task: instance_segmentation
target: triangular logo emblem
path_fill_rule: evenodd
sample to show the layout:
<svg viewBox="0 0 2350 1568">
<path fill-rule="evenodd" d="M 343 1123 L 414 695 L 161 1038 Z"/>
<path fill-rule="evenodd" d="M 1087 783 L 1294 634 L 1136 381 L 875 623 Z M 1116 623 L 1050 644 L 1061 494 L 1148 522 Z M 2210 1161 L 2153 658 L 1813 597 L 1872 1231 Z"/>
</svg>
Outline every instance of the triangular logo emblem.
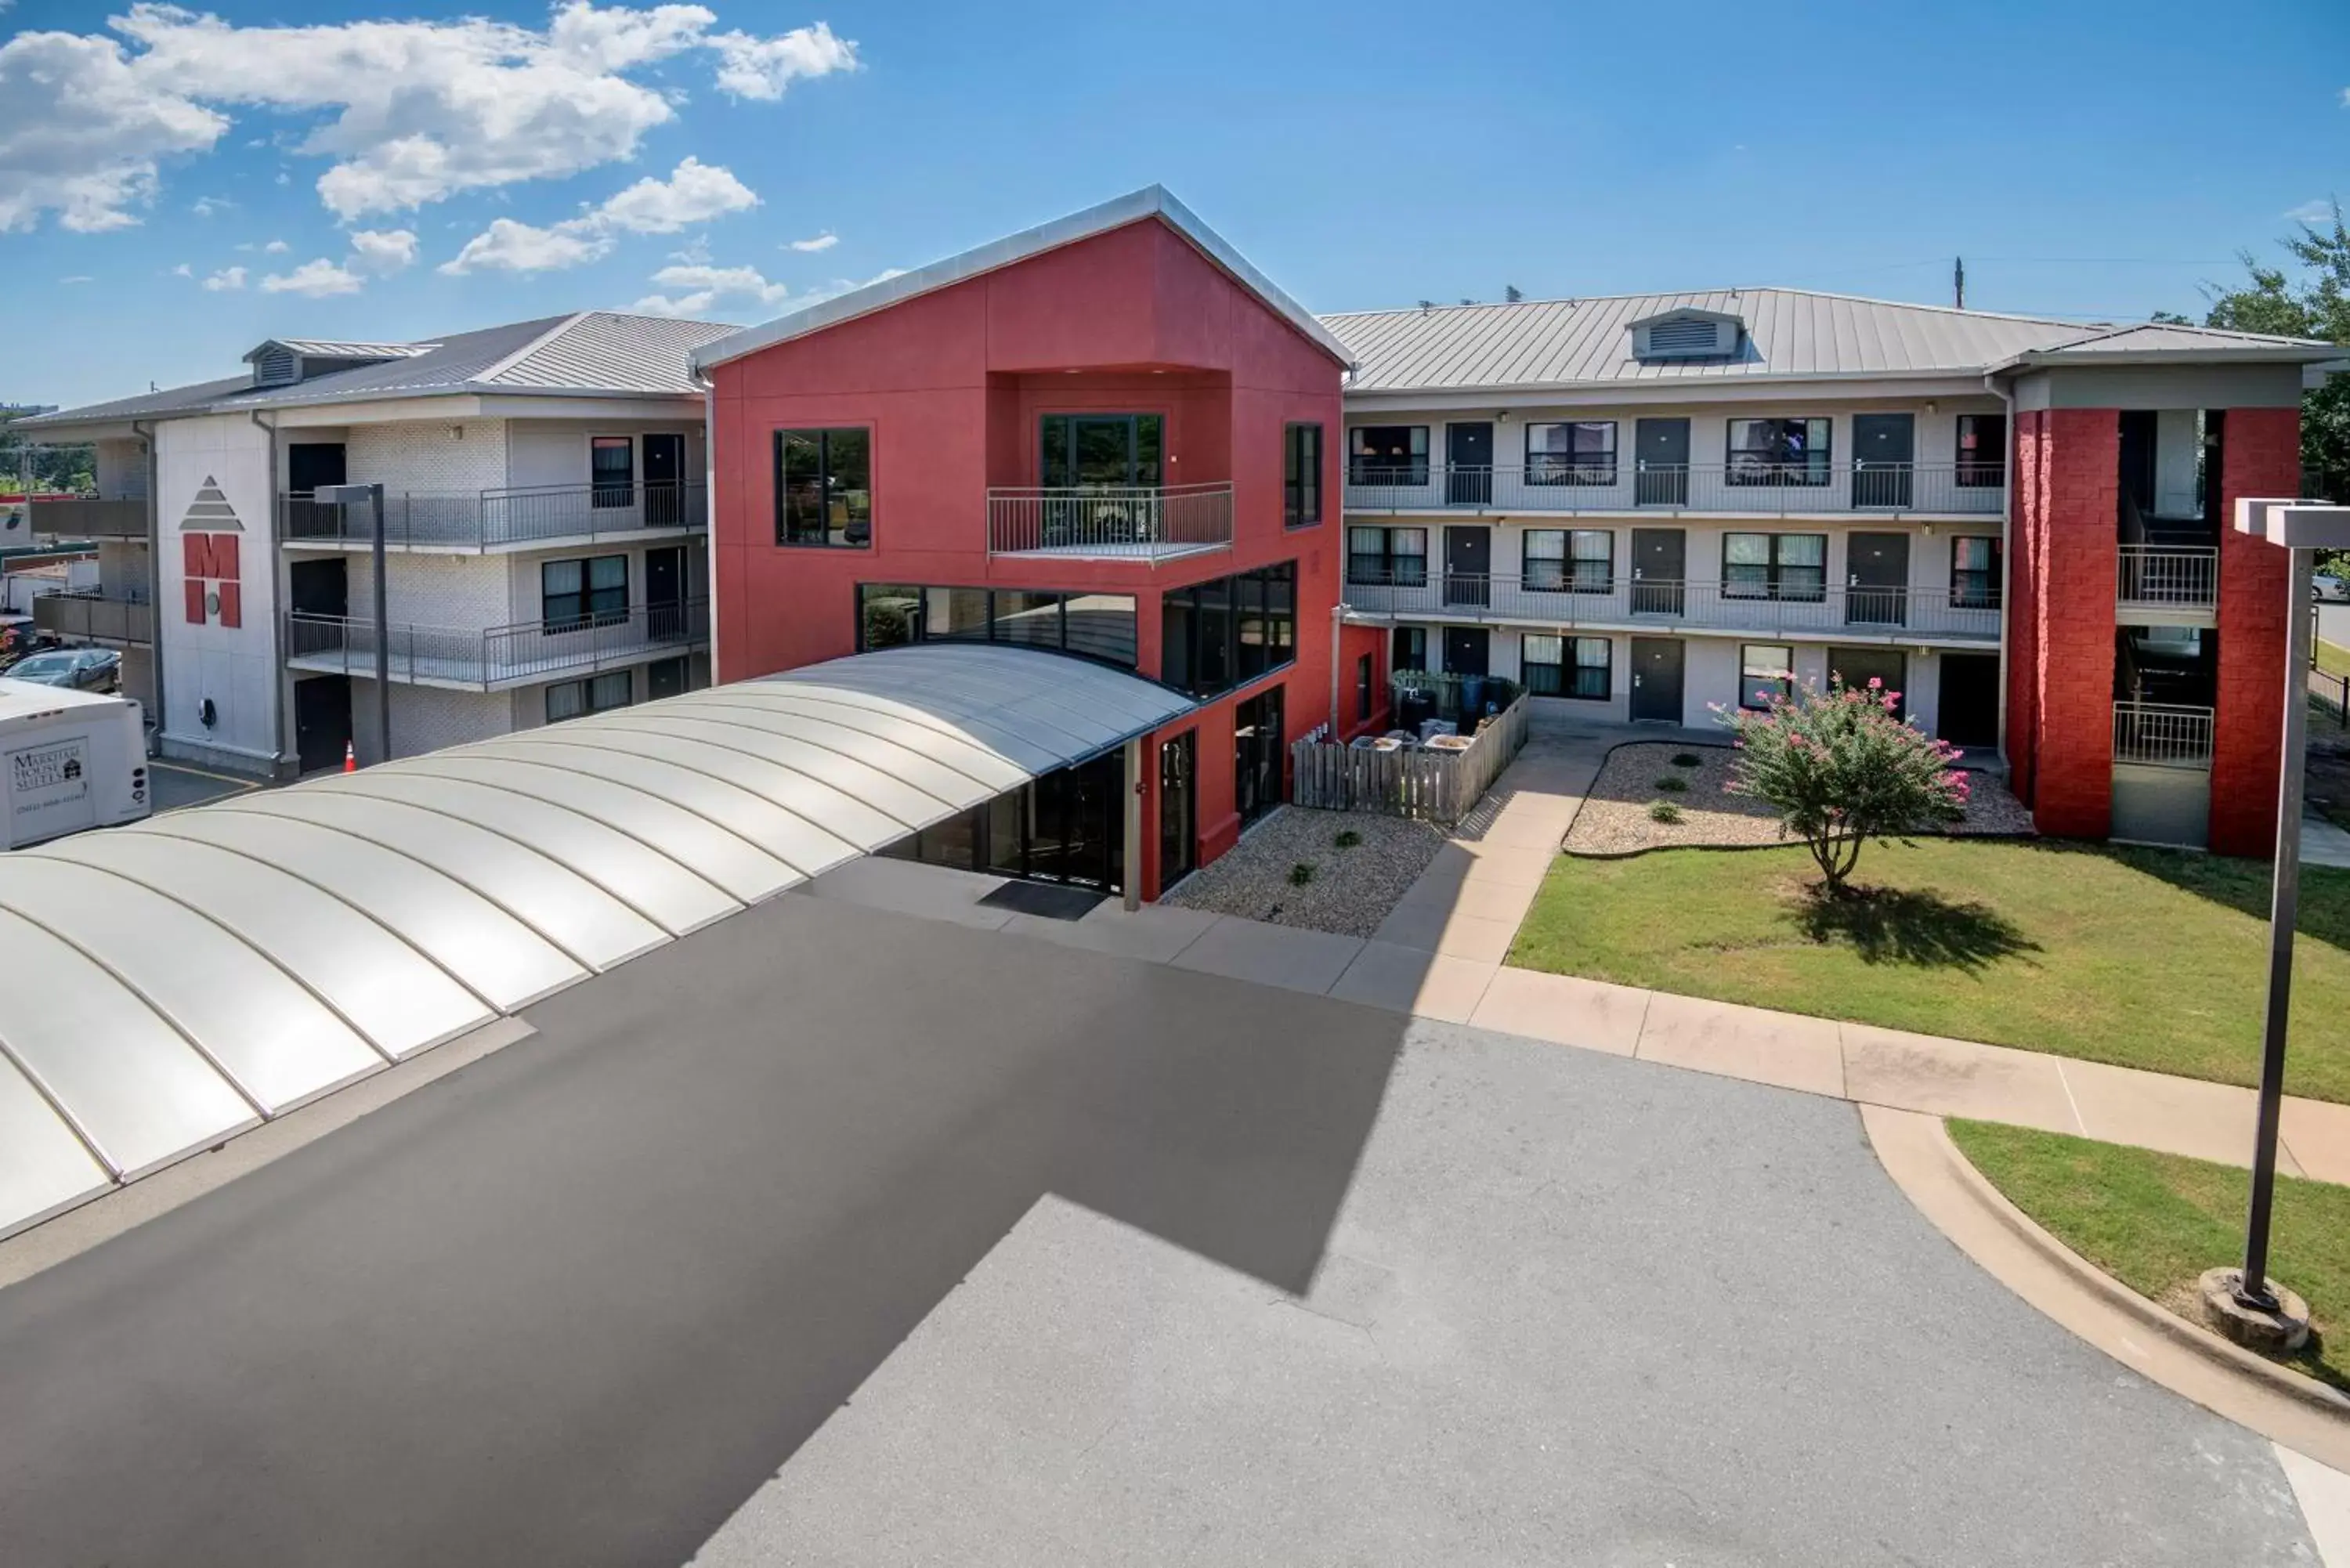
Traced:
<svg viewBox="0 0 2350 1568">
<path fill-rule="evenodd" d="M 221 490 L 214 476 L 208 474 L 179 526 L 182 531 L 208 532 L 244 532 L 243 525 Z"/>
</svg>

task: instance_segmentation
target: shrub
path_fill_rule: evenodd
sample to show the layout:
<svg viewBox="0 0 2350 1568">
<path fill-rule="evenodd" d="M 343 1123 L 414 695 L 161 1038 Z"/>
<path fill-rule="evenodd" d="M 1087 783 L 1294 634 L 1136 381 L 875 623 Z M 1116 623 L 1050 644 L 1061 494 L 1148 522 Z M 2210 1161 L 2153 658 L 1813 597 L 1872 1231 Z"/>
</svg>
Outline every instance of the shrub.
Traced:
<svg viewBox="0 0 2350 1568">
<path fill-rule="evenodd" d="M 1302 887 L 1312 881 L 1315 874 L 1315 867 L 1312 863 L 1299 862 L 1293 865 L 1288 874 L 1288 879 L 1292 885 Z"/>
<path fill-rule="evenodd" d="M 1684 752 L 1676 754 L 1670 759 L 1672 765 L 1683 768 L 1695 768 L 1701 765 L 1702 760 L 1697 753 Z"/>
<path fill-rule="evenodd" d="M 1648 814 L 1651 820 L 1662 824 L 1674 824 L 1681 821 L 1683 814 L 1680 807 L 1673 802 L 1659 800 L 1650 804 Z"/>
<path fill-rule="evenodd" d="M 1822 872 L 1825 891 L 1841 894 L 1865 844 L 1962 818 L 1970 787 L 1965 775 L 1950 765 L 1962 753 L 1895 717 L 1899 697 L 1873 677 L 1863 689 L 1835 680 L 1825 692 L 1807 684 L 1791 700 L 1769 691 L 1763 711 L 1715 710 L 1736 736 L 1731 790 L 1765 801 L 1779 810 L 1782 835 L 1802 837 Z"/>
<path fill-rule="evenodd" d="M 1666 793 L 1685 793 L 1690 787 L 1686 779 L 1677 775 L 1669 775 L 1657 779 L 1654 783 L 1654 789 Z"/>
<path fill-rule="evenodd" d="M 1349 828 L 1341 830 L 1335 836 L 1334 843 L 1336 848 L 1345 849 L 1359 846 L 1362 841 L 1362 834 L 1357 830 Z"/>
</svg>

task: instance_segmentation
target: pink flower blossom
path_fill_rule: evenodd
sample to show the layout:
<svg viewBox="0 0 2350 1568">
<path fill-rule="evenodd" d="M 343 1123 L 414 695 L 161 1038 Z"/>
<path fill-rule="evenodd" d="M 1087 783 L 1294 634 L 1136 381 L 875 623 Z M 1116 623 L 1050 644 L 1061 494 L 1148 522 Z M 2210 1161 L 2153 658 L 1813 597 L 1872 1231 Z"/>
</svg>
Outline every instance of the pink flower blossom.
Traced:
<svg viewBox="0 0 2350 1568">
<path fill-rule="evenodd" d="M 1866 683 L 1869 690 L 1874 691 L 1882 689 L 1883 683 L 1881 678 L 1876 677 L 1870 677 Z"/>
</svg>

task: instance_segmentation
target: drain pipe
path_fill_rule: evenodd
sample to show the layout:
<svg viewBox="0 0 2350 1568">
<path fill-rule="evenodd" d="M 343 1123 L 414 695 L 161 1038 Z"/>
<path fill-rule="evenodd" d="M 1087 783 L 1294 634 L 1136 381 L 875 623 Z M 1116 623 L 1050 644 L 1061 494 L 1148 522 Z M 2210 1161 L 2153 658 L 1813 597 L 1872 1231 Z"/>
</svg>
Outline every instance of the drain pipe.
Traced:
<svg viewBox="0 0 2350 1568">
<path fill-rule="evenodd" d="M 150 557 L 148 572 L 150 629 L 149 657 L 154 755 L 161 753 L 164 720 L 164 689 L 161 628 L 164 623 L 161 597 L 161 549 L 159 472 L 152 421 L 132 420 L 130 426 L 144 446 L 147 527 Z"/>
<path fill-rule="evenodd" d="M 1342 661 L 1342 634 L 1344 619 L 1349 607 L 1341 598 L 1332 607 L 1329 689 L 1329 738 L 1333 744 L 1340 743 L 1339 722 L 1340 707 L 1340 669 Z"/>
<path fill-rule="evenodd" d="M 1997 751 L 2002 763 L 2008 766 L 2010 784 L 2012 787 L 2012 767 L 2008 755 L 2009 680 L 2012 634 L 2014 506 L 2018 436 L 2014 399 L 2011 392 L 2000 385 L 1995 373 L 1984 375 L 1985 389 L 2001 400 L 2004 411 L 2006 450 L 2002 454 L 2002 587 L 1998 659 L 1997 718 Z"/>
<path fill-rule="evenodd" d="M 286 716 L 291 685 L 286 661 L 286 620 L 278 609 L 287 597 L 282 575 L 291 570 L 284 562 L 284 552 L 278 546 L 278 497 L 280 480 L 278 431 L 273 416 L 266 419 L 261 410 L 248 410 L 248 419 L 268 437 L 268 490 L 265 510 L 269 522 L 265 533 L 271 569 L 271 611 L 275 697 L 273 707 L 273 754 L 270 760 L 273 775 L 280 774 L 285 766 Z M 385 701 L 386 694 L 379 690 L 378 702 Z"/>
<path fill-rule="evenodd" d="M 714 687 L 723 680 L 720 670 L 720 621 L 722 595 L 718 592 L 717 571 L 720 557 L 716 548 L 715 525 L 716 483 L 714 456 L 716 430 L 714 384 L 696 368 L 692 377 L 702 388 L 705 415 L 703 437 L 704 452 L 704 540 L 705 584 L 704 590 L 710 630 L 709 644 L 710 683 Z"/>
</svg>

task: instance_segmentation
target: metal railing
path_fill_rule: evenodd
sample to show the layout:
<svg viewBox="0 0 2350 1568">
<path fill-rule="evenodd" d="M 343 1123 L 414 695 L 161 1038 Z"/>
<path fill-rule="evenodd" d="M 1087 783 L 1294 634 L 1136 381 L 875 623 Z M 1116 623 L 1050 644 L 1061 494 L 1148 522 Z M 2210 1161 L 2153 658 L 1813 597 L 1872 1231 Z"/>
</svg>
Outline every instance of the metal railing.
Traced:
<svg viewBox="0 0 2350 1568">
<path fill-rule="evenodd" d="M 26 503 L 28 528 L 34 535 L 59 538 L 126 538 L 144 540 L 149 536 L 149 503 L 144 495 L 136 496 L 51 498 L 36 496 Z"/>
<path fill-rule="evenodd" d="M 2216 606 L 2219 552 L 2217 546 L 2182 546 L 2125 544 L 2119 546 L 2117 601 L 2121 605 L 2172 608 L 2211 608 Z"/>
<path fill-rule="evenodd" d="M 66 638 L 147 645 L 152 643 L 152 614 L 151 603 L 141 595 L 119 593 L 110 595 L 100 589 L 64 590 L 42 595 L 31 601 L 35 628 Z"/>
<path fill-rule="evenodd" d="M 1349 510 L 1399 511 L 1469 509 L 1508 513 L 1595 514 L 1647 510 L 1776 515 L 1824 513 L 1997 515 L 2003 505 L 2003 469 L 1991 464 L 1747 462 L 1704 464 L 1605 463 L 1580 457 L 1572 462 L 1509 466 L 1434 465 L 1350 468 L 1344 501 Z"/>
<path fill-rule="evenodd" d="M 1233 491 L 1229 481 L 1171 486 L 996 487 L 987 492 L 989 553 L 993 555 L 1055 554 L 1154 559 L 1230 546 L 1232 538 Z"/>
<path fill-rule="evenodd" d="M 386 489 L 386 542 L 394 545 L 476 549 L 525 545 L 546 540 L 638 533 L 650 528 L 700 528 L 706 523 L 706 486 L 697 481 L 519 488 L 465 493 L 434 493 Z M 373 524 L 366 507 L 315 501 L 307 493 L 289 493 L 279 495 L 280 537 L 294 542 L 359 545 L 371 543 Z"/>
<path fill-rule="evenodd" d="M 592 614 L 562 621 L 537 620 L 477 630 L 389 622 L 386 639 L 390 679 L 489 688 L 633 662 L 650 650 L 689 649 L 708 641 L 708 600 L 697 598 Z M 286 618 L 287 661 L 308 669 L 331 670 L 366 678 L 374 674 L 376 627 L 365 619 L 291 611 Z"/>
<path fill-rule="evenodd" d="M 1614 576 L 1606 580 L 1433 572 L 1419 580 L 1385 581 L 1351 576 L 1343 588 L 1343 599 L 1356 613 L 1407 618 L 1516 622 L 1558 628 L 1662 625 L 1825 637 L 1843 632 L 1874 636 L 1903 634 L 1997 641 L 2001 617 L 1996 598 L 1939 587 L 1878 587 L 1828 585 L 1808 590 L 1715 582 Z"/>
<path fill-rule="evenodd" d="M 2213 755 L 2215 711 L 2211 707 L 2124 701 L 2116 701 L 2113 712 L 2113 760 L 2121 763 L 2205 770 L 2210 769 Z"/>
</svg>

